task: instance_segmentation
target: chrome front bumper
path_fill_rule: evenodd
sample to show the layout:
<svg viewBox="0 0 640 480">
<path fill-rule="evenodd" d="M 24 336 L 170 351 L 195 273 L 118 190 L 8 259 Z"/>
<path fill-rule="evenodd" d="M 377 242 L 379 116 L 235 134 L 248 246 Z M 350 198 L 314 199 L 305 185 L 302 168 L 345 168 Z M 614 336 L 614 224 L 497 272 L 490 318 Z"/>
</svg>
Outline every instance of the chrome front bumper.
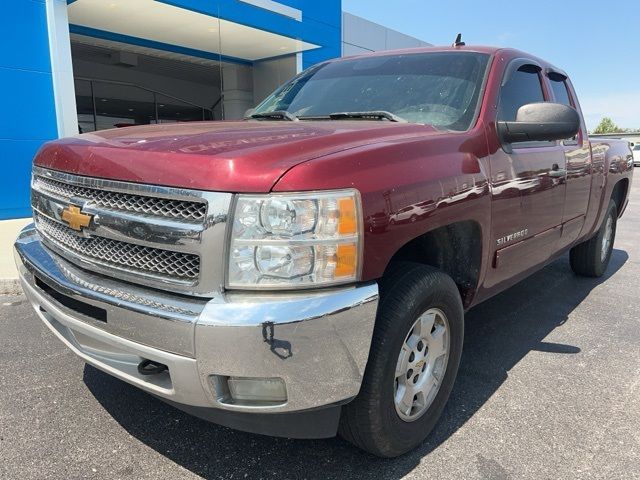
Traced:
<svg viewBox="0 0 640 480">
<path fill-rule="evenodd" d="M 366 366 L 378 302 L 378 286 L 374 283 L 341 289 L 287 293 L 221 293 L 210 299 L 181 296 L 129 284 L 79 269 L 43 246 L 35 229 L 31 225 L 23 230 L 15 244 L 15 258 L 24 292 L 45 324 L 73 351 L 91 365 L 177 405 L 257 414 L 299 412 L 344 403 L 357 395 Z M 221 390 L 219 380 L 230 377 L 281 378 L 286 384 L 287 401 L 281 404 L 241 404 L 230 402 Z M 143 358 L 167 365 L 167 372 L 151 376 L 141 375 L 136 367 Z"/>
</svg>

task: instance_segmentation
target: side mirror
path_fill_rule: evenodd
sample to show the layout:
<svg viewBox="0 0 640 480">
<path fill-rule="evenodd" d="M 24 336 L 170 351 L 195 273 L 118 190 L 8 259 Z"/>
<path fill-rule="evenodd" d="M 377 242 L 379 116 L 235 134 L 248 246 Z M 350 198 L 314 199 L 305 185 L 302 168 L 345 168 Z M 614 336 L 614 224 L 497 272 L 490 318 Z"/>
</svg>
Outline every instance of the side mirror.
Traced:
<svg viewBox="0 0 640 480">
<path fill-rule="evenodd" d="M 515 122 L 498 122 L 498 131 L 502 142 L 507 144 L 532 141 L 551 141 L 571 138 L 578 134 L 580 127 L 580 116 L 574 108 L 561 104 L 545 102 L 524 105 L 518 109 Z"/>
</svg>

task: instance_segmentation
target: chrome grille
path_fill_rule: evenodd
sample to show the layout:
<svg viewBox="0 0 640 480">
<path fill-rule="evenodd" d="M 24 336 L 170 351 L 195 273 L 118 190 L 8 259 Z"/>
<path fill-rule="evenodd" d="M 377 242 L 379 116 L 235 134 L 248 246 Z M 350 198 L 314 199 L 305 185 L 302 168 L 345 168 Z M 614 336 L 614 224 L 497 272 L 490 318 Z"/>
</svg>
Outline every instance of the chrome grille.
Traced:
<svg viewBox="0 0 640 480">
<path fill-rule="evenodd" d="M 225 192 L 212 192 L 90 177 L 33 166 L 31 201 L 36 226 L 45 245 L 60 255 L 61 259 L 89 271 L 122 281 L 188 295 L 209 297 L 219 291 L 224 282 L 224 247 L 227 219 L 233 195 Z M 71 229 L 68 220 L 72 207 L 79 209 L 86 224 L 81 231 Z"/>
<path fill-rule="evenodd" d="M 37 228 L 44 237 L 58 247 L 72 252 L 87 260 L 104 265 L 132 272 L 161 277 L 193 283 L 198 279 L 200 272 L 200 260 L 197 255 L 160 249 L 99 237 L 81 237 L 73 230 L 36 212 L 35 217 Z"/>
<path fill-rule="evenodd" d="M 207 205 L 203 203 L 161 198 L 94 189 L 84 186 L 70 184 L 39 176 L 34 176 L 34 186 L 40 190 L 64 199 L 79 198 L 90 201 L 95 205 L 116 210 L 190 221 L 201 221 L 206 217 Z"/>
</svg>

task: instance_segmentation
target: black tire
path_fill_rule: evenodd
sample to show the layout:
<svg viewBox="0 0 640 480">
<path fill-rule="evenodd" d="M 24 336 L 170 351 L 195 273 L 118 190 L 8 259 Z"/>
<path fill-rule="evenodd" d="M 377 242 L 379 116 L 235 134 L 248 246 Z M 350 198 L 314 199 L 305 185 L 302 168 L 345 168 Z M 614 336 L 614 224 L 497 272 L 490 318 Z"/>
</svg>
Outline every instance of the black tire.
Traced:
<svg viewBox="0 0 640 480">
<path fill-rule="evenodd" d="M 616 232 L 617 220 L 617 208 L 615 202 L 611 200 L 600 228 L 593 237 L 573 247 L 570 252 L 570 264 L 572 269 L 577 275 L 589 277 L 599 277 L 603 275 L 607 268 L 610 261 Z M 607 225 L 611 218 L 611 223 L 612 231 L 606 254 L 603 259 L 602 254 L 603 244 L 607 230 Z"/>
<path fill-rule="evenodd" d="M 368 362 L 360 392 L 356 399 L 343 407 L 339 431 L 341 436 L 361 449 L 381 457 L 395 457 L 407 452 L 421 444 L 434 427 L 446 404 L 456 377 L 462 351 L 464 332 L 464 312 L 459 292 L 453 280 L 446 274 L 429 266 L 408 262 L 399 262 L 392 266 L 381 282 L 381 298 Z M 394 401 L 395 371 L 400 350 L 415 321 L 430 308 L 440 309 L 447 317 L 449 329 L 449 359 L 437 393 L 422 417 L 410 422 L 402 420 L 396 410 Z"/>
</svg>

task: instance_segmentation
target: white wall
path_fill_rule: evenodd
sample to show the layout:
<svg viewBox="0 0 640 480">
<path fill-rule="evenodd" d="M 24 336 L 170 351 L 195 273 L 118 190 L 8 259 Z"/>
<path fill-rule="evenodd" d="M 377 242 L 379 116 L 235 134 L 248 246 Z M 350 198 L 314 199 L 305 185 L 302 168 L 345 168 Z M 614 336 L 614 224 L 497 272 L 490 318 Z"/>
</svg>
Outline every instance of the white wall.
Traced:
<svg viewBox="0 0 640 480">
<path fill-rule="evenodd" d="M 374 51 L 388 50 L 426 46 L 431 46 L 431 44 L 388 28 L 365 19 L 343 11 L 342 21 L 343 23 L 343 56 L 356 55 Z"/>
<path fill-rule="evenodd" d="M 295 55 L 292 56 L 258 62 L 254 62 L 253 77 L 253 85 L 254 103 L 257 105 L 282 84 L 297 74 L 297 60 Z"/>
<path fill-rule="evenodd" d="M 223 68 L 223 96 L 224 118 L 227 120 L 235 120 L 242 119 L 246 111 L 254 106 L 253 83 L 253 68 L 247 66 L 226 64 Z"/>
<path fill-rule="evenodd" d="M 58 137 L 64 137 L 77 134 L 78 130 L 76 111 L 75 95 L 73 87 L 73 78 L 67 10 L 67 2 L 63 0 L 46 0 L 47 26 L 48 30 L 51 66 L 55 100 Z"/>
</svg>

